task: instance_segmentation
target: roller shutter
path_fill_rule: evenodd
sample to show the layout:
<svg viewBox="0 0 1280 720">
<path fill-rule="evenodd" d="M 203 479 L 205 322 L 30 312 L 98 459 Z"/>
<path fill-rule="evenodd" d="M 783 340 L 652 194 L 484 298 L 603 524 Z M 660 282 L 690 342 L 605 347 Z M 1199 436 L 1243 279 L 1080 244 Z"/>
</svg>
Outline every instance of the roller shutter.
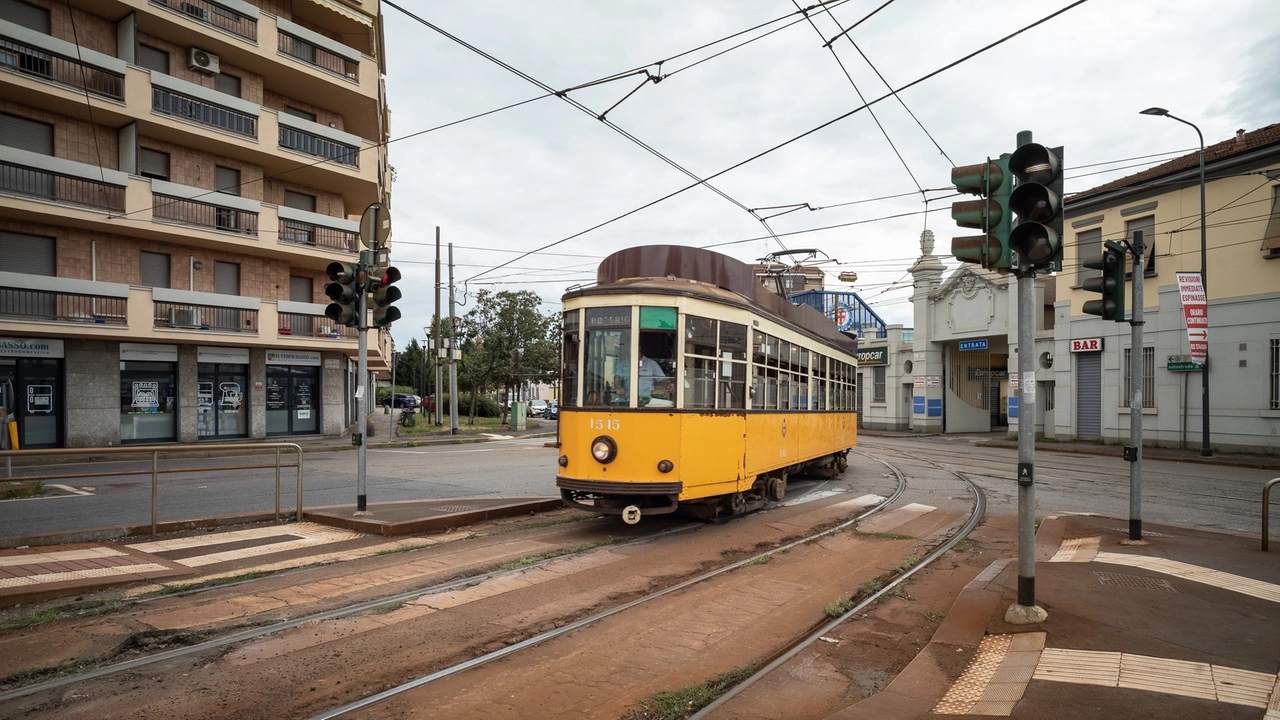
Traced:
<svg viewBox="0 0 1280 720">
<path fill-rule="evenodd" d="M 1076 355 L 1077 378 L 1076 414 L 1077 412 L 1076 437 L 1080 440 L 1096 440 L 1101 438 L 1101 406 L 1102 402 L 1101 361 L 1102 353 L 1081 353 Z"/>
<path fill-rule="evenodd" d="M 168 181 L 170 174 L 170 157 L 168 153 L 141 148 L 139 152 L 139 174 L 147 177 Z"/>
<path fill-rule="evenodd" d="M 55 238 L 27 235 L 0 231 L 0 271 L 31 274 L 45 276 L 56 276 Z"/>
<path fill-rule="evenodd" d="M 240 265 L 236 263 L 229 263 L 217 261 L 215 265 L 215 285 L 217 294 L 232 295 L 240 295 Z"/>
<path fill-rule="evenodd" d="M 170 288 L 170 256 L 167 254 L 142 251 L 140 255 L 140 273 L 142 285 L 151 287 Z"/>
<path fill-rule="evenodd" d="M 44 155 L 52 156 L 54 152 L 54 125 L 35 121 L 11 115 L 0 113 L 0 143 L 23 150 Z"/>
<path fill-rule="evenodd" d="M 16 24 L 44 34 L 51 34 L 50 14 L 48 10 L 15 0 L 0 0 L 0 18 Z"/>
</svg>

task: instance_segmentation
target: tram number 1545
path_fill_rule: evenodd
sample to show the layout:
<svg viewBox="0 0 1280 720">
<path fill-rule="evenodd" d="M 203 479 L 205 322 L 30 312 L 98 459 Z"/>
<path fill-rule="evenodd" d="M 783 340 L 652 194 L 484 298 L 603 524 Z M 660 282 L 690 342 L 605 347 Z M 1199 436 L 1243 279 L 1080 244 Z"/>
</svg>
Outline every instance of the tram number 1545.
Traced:
<svg viewBox="0 0 1280 720">
<path fill-rule="evenodd" d="M 588 420 L 590 429 L 603 430 L 619 430 L 621 425 L 620 420 L 616 419 L 602 419 L 592 418 Z"/>
</svg>

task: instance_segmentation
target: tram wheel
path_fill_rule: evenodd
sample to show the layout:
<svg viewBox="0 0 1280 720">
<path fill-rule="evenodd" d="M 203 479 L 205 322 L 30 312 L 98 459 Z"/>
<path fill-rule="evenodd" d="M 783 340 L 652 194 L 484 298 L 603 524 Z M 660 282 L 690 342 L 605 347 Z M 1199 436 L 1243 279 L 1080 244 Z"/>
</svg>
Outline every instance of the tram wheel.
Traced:
<svg viewBox="0 0 1280 720">
<path fill-rule="evenodd" d="M 772 501 L 780 501 L 785 497 L 786 489 L 786 480 L 784 476 L 783 478 L 772 478 L 768 480 L 767 488 L 768 496 Z"/>
<path fill-rule="evenodd" d="M 742 514 L 745 510 L 747 502 L 743 493 L 734 493 L 729 499 L 731 514 L 735 516 Z"/>
</svg>

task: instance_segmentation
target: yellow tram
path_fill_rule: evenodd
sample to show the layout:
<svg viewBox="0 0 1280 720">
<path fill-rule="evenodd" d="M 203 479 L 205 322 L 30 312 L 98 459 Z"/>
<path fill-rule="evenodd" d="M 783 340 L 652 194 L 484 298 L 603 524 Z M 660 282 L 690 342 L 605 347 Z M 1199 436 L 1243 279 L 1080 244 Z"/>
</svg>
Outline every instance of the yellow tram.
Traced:
<svg viewBox="0 0 1280 720">
<path fill-rule="evenodd" d="M 747 512 L 784 496 L 788 478 L 800 473 L 831 477 L 845 469 L 848 450 L 856 444 L 856 340 L 839 332 L 833 322 L 809 306 L 796 306 L 759 284 L 751 267 L 726 256 L 698 248 L 660 245 L 625 249 L 606 258 L 600 266 L 596 285 L 570 291 L 563 296 L 563 389 L 561 397 L 558 487 L 566 504 L 585 510 L 621 515 L 630 524 L 644 515 L 679 512 L 710 519 Z"/>
</svg>

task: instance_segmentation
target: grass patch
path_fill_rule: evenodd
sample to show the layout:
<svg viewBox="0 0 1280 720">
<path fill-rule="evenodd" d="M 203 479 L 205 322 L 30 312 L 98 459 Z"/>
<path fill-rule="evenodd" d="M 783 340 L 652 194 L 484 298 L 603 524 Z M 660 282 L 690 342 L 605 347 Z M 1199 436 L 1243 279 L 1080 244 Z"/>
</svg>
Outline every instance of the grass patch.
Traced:
<svg viewBox="0 0 1280 720">
<path fill-rule="evenodd" d="M 240 575 L 210 579 L 203 584 L 212 587 L 239 582 L 257 579 L 271 574 L 266 571 L 251 571 Z"/>
<path fill-rule="evenodd" d="M 512 562 L 502 564 L 497 567 L 501 570 L 510 570 L 517 569 L 562 556 L 583 553 L 604 546 L 619 544 L 627 542 L 626 538 L 616 537 L 611 537 L 606 540 L 590 542 L 579 544 L 562 551 L 555 551 L 541 555 L 524 557 Z"/>
<path fill-rule="evenodd" d="M 914 539 L 914 537 L 909 535 L 895 533 L 881 532 L 865 532 L 856 529 L 851 532 L 856 536 L 871 537 L 879 539 L 896 540 L 903 540 Z"/>
<path fill-rule="evenodd" d="M 824 613 L 831 618 L 837 618 L 852 610 L 856 604 L 852 597 L 832 604 L 824 608 Z"/>
<path fill-rule="evenodd" d="M 376 607 L 367 611 L 365 615 L 379 615 L 391 613 L 403 607 L 405 603 L 402 600 L 401 602 L 393 603 Z"/>
<path fill-rule="evenodd" d="M 967 536 L 957 542 L 953 549 L 958 552 L 966 552 L 972 549 L 973 543 Z"/>
<path fill-rule="evenodd" d="M 621 720 L 680 720 L 688 717 L 705 707 L 725 693 L 729 689 L 756 673 L 757 667 L 754 663 L 745 667 L 732 669 L 708 681 L 674 690 L 658 691 L 641 701 L 639 707 L 628 712 Z"/>
<path fill-rule="evenodd" d="M 766 564 L 772 560 L 772 555 L 761 555 L 752 559 L 749 564 L 755 565 L 759 565 Z"/>
<path fill-rule="evenodd" d="M 62 616 L 61 611 L 54 609 L 42 611 L 16 614 L 4 619 L 0 624 L 0 629 L 13 629 L 35 627 L 55 620 Z"/>
<path fill-rule="evenodd" d="M 158 589 L 142 594 L 144 598 L 178 595 L 208 588 L 257 579 L 273 574 L 267 571 L 251 571 L 240 575 L 216 578 L 194 583 L 165 585 Z"/>
<path fill-rule="evenodd" d="M 925 612 L 924 617 L 930 622 L 936 624 L 940 624 L 946 616 L 942 613 L 934 612 Z"/>
<path fill-rule="evenodd" d="M 401 547 L 381 550 L 376 553 L 375 556 L 380 556 L 391 555 L 415 550 L 419 548 L 412 546 L 403 546 Z"/>
<path fill-rule="evenodd" d="M 7 483 L 11 486 L 6 492 L 5 497 L 8 499 L 20 499 L 43 496 L 45 490 L 45 485 L 43 481 L 37 481 L 33 482 L 27 482 Z"/>
<path fill-rule="evenodd" d="M 880 590 L 883 586 L 883 582 L 877 579 L 873 579 L 863 583 L 859 588 L 860 592 L 865 595 L 871 595 Z"/>
<path fill-rule="evenodd" d="M 898 567 L 899 572 L 904 572 L 910 569 L 920 562 L 920 556 L 913 554 L 907 557 Z"/>
<path fill-rule="evenodd" d="M 202 586 L 198 583 L 192 583 L 190 584 L 182 584 L 164 585 L 160 588 L 143 594 L 142 597 L 158 597 L 181 594 L 197 589 Z"/>
</svg>

